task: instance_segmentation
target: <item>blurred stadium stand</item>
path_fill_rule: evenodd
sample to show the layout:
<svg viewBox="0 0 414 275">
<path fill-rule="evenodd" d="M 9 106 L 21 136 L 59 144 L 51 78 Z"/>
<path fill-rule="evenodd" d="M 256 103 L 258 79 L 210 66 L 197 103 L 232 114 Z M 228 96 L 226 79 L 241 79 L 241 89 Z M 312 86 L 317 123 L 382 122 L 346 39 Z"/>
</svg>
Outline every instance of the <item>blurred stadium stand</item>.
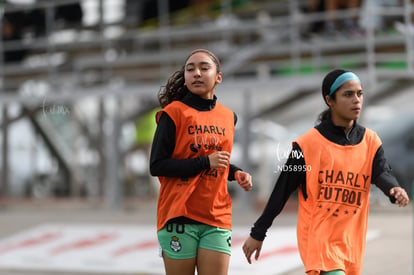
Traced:
<svg viewBox="0 0 414 275">
<path fill-rule="evenodd" d="M 200 47 L 210 49 L 220 57 L 225 78 L 222 88 L 225 92 L 223 98 L 236 91 L 256 95 L 263 93 L 266 102 L 258 103 L 249 114 L 243 106 L 243 96 L 234 100 L 234 109 L 244 119 L 274 114 L 319 91 L 322 75 L 336 66 L 358 71 L 373 94 L 367 96 L 368 103 L 384 93 L 384 88 L 396 94 L 401 84 L 412 86 L 414 82 L 414 37 L 395 31 L 394 22 L 399 21 L 411 24 L 412 7 L 409 0 L 400 4 L 371 7 L 367 9 L 341 10 L 335 14 L 337 19 L 345 19 L 357 15 L 365 19 L 363 36 L 343 35 L 328 37 L 321 33 L 310 33 L 311 25 L 328 17 L 325 12 L 307 12 L 307 1 L 236 0 L 186 1 L 151 0 L 133 1 L 77 0 L 37 1 L 26 4 L 4 3 L 0 8 L 3 13 L 0 68 L 1 84 L 0 101 L 3 105 L 2 128 L 2 196 L 8 196 L 12 178 L 7 160 L 12 152 L 7 143 L 7 127 L 22 120 L 28 120 L 33 127 L 30 133 L 40 138 L 56 161 L 60 177 L 59 184 L 49 188 L 43 195 L 107 197 L 111 204 L 118 205 L 124 193 L 140 196 L 139 182 L 147 180 L 147 169 L 137 168 L 138 158 L 124 154 L 132 155 L 134 123 L 139 117 L 157 106 L 156 94 L 173 70 L 179 68 L 190 51 Z M 124 15 L 118 20 L 106 21 L 104 14 L 114 7 L 114 2 L 121 3 Z M 93 6 L 99 19 L 92 23 L 85 23 L 86 8 Z M 33 195 L 34 183 L 28 180 L 26 194 Z M 379 28 L 375 23 L 375 18 L 380 18 L 384 24 Z M 133 181 L 128 176 L 127 169 L 133 169 Z M 12 115 L 11 109 L 18 109 L 17 114 Z"/>
</svg>

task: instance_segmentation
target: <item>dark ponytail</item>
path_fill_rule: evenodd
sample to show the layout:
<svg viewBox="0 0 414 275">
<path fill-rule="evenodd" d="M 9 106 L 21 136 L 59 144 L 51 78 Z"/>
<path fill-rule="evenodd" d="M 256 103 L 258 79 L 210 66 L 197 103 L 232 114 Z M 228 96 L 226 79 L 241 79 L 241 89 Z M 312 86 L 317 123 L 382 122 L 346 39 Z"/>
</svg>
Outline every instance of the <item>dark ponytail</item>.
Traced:
<svg viewBox="0 0 414 275">
<path fill-rule="evenodd" d="M 159 91 L 158 94 L 158 100 L 160 104 L 161 108 L 163 108 L 173 101 L 177 100 L 181 100 L 188 92 L 188 90 L 186 86 L 185 87 L 184 70 L 184 65 L 180 70 L 176 71 L 168 80 L 166 86 L 162 86 Z"/>
</svg>

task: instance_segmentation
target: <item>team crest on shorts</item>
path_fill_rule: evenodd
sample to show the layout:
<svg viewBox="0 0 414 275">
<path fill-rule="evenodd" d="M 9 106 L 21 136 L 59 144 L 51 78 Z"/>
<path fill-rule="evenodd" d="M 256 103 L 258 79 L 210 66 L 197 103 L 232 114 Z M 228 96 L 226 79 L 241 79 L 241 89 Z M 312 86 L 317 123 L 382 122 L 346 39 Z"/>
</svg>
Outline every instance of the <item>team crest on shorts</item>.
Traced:
<svg viewBox="0 0 414 275">
<path fill-rule="evenodd" d="M 181 249 L 181 245 L 179 241 L 179 238 L 175 236 L 174 235 L 171 239 L 170 245 L 171 249 L 175 252 L 179 252 Z"/>
</svg>

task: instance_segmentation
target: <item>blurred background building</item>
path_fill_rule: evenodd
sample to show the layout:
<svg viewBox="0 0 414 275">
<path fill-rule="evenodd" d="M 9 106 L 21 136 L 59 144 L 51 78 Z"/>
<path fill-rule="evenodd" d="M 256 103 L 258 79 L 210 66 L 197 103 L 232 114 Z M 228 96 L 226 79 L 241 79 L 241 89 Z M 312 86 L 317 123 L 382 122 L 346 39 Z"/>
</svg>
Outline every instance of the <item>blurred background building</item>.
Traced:
<svg viewBox="0 0 414 275">
<path fill-rule="evenodd" d="M 411 192 L 411 185 L 414 180 L 414 50 L 413 5 L 410 0 L 309 1 L 291 0 L 81 0 L 12 0 L 0 2 L 2 38 L 0 42 L 1 163 L 0 196 L 5 197 L 43 198 L 80 197 L 102 200 L 112 207 L 119 207 L 125 198 L 155 197 L 157 191 L 148 172 L 148 136 L 152 135 L 154 125 L 143 119 L 157 107 L 157 92 L 172 72 L 178 68 L 193 49 L 202 47 L 214 51 L 221 58 L 224 80 L 217 90 L 219 100 L 233 109 L 240 116 L 232 161 L 254 174 L 256 190 L 252 195 L 242 194 L 234 187 L 234 196 L 252 196 L 259 203 L 266 199 L 277 176 L 278 165 L 286 160 L 292 139 L 314 125 L 318 114 L 325 108 L 320 91 L 321 81 L 326 72 L 337 67 L 353 70 L 361 76 L 365 93 L 365 106 L 360 123 L 378 131 L 383 140 L 386 153 L 401 184 Z M 146 137 L 142 144 L 139 137 Z"/>
</svg>

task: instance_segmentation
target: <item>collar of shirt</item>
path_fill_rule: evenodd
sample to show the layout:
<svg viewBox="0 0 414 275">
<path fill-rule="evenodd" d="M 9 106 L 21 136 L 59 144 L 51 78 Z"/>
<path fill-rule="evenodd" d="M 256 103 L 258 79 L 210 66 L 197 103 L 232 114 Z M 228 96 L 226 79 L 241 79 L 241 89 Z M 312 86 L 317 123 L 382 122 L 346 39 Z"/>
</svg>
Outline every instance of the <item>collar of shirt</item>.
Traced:
<svg viewBox="0 0 414 275">
<path fill-rule="evenodd" d="M 331 120 L 325 120 L 315 127 L 324 137 L 331 141 L 340 145 L 354 145 L 360 143 L 363 137 L 365 132 L 365 128 L 360 125 L 355 121 L 353 126 L 347 135 L 344 127 L 335 125 Z"/>
<path fill-rule="evenodd" d="M 182 100 L 182 102 L 191 107 L 200 111 L 208 111 L 212 110 L 215 106 L 216 105 L 217 97 L 216 98 L 215 94 L 213 99 L 204 99 L 199 96 L 190 92 L 186 94 Z"/>
</svg>

